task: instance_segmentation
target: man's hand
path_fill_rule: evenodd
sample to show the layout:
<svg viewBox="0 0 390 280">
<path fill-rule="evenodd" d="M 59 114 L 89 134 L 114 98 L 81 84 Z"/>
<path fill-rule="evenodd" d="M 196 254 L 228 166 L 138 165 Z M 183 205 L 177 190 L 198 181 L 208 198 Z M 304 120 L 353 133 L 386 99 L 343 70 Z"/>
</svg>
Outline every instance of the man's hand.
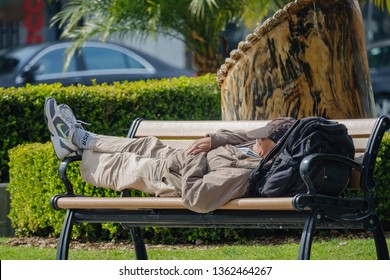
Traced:
<svg viewBox="0 0 390 280">
<path fill-rule="evenodd" d="M 186 153 L 188 155 L 194 155 L 203 152 L 207 152 L 211 150 L 211 138 L 209 137 L 205 137 L 195 141 L 187 148 Z"/>
</svg>

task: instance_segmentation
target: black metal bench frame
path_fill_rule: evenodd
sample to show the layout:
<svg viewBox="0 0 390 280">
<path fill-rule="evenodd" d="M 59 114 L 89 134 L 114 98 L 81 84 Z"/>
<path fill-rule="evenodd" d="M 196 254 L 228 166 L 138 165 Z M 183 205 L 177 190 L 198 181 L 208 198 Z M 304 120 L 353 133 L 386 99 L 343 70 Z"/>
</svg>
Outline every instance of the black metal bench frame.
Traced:
<svg viewBox="0 0 390 280">
<path fill-rule="evenodd" d="M 265 228 L 270 229 L 303 228 L 298 255 L 298 259 L 310 259 L 313 235 L 316 228 L 361 228 L 373 233 L 377 255 L 377 259 L 389 259 L 389 254 L 385 236 L 380 220 L 375 210 L 374 191 L 375 187 L 374 174 L 374 169 L 379 146 L 385 132 L 390 129 L 390 119 L 386 115 L 378 118 L 372 130 L 361 164 L 349 159 L 339 156 L 317 154 L 308 156 L 301 164 L 300 171 L 308 187 L 308 193 L 299 194 L 290 199 L 294 209 L 290 211 L 253 209 L 239 210 L 218 210 L 205 214 L 196 213 L 186 209 L 161 209 L 157 207 L 152 209 L 126 210 L 120 209 L 67 209 L 57 249 L 57 259 L 68 259 L 69 247 L 73 224 L 85 222 L 96 223 L 102 223 L 106 222 L 119 223 L 131 231 L 135 252 L 137 259 L 148 259 L 147 254 L 141 230 L 142 227 L 168 227 L 243 228 Z M 361 173 L 360 186 L 364 196 L 357 198 L 327 196 L 316 193 L 310 179 L 312 169 L 327 160 L 340 162 L 349 165 Z M 81 159 L 78 157 L 64 158 L 59 167 L 59 175 L 66 188 L 66 193 L 53 196 L 50 203 L 54 209 L 59 210 L 57 203 L 62 197 L 78 197 L 74 194 L 72 184 L 66 176 L 66 170 L 70 162 Z M 141 119 L 135 119 L 129 131 L 128 137 L 134 137 Z M 128 192 L 124 191 L 121 196 L 127 196 Z"/>
</svg>

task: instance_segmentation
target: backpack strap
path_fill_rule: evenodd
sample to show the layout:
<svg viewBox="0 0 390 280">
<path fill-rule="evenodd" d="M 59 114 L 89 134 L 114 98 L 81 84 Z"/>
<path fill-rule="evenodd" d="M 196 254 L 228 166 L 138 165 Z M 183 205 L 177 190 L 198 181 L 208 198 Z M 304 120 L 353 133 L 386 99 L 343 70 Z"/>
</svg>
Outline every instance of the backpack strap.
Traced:
<svg viewBox="0 0 390 280">
<path fill-rule="evenodd" d="M 299 124 L 301 120 L 297 120 L 287 131 L 284 136 L 280 139 L 267 155 L 261 160 L 257 167 L 253 170 L 249 176 L 249 197 L 258 197 L 258 192 L 256 188 L 256 183 L 263 178 L 264 180 L 265 175 L 269 170 L 272 165 L 272 163 L 275 158 L 286 146 L 288 141 L 287 140 L 289 136 L 295 129 Z M 272 160 L 271 164 L 268 165 L 266 164 Z"/>
<path fill-rule="evenodd" d="M 284 162 L 288 164 L 291 164 L 292 162 L 292 157 L 289 152 L 285 149 L 278 155 L 278 159 L 279 158 Z"/>
<path fill-rule="evenodd" d="M 287 140 L 294 130 L 299 124 L 302 121 L 300 120 L 296 120 L 293 124 L 271 150 L 261 161 L 259 164 L 259 166 L 260 168 L 264 166 L 265 164 L 276 156 L 281 151 L 287 146 Z"/>
</svg>

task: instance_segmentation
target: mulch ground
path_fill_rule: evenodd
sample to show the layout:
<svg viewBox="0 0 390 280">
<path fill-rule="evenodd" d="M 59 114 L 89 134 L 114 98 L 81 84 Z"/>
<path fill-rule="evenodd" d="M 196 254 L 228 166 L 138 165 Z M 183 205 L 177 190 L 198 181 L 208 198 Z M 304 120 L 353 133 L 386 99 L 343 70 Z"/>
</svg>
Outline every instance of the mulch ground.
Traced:
<svg viewBox="0 0 390 280">
<path fill-rule="evenodd" d="M 80 240 L 72 240 L 70 244 L 70 249 L 97 250 L 133 249 L 132 243 L 126 240 L 111 242 L 91 242 Z M 12 246 L 34 247 L 47 248 L 57 248 L 58 238 L 42 237 L 14 237 L 0 243 L 1 245 Z M 277 236 L 273 236 L 269 235 L 246 242 L 246 245 L 280 245 L 288 243 L 299 243 L 300 237 L 299 235 Z M 329 240 L 333 238 L 346 239 L 352 239 L 359 238 L 363 239 L 368 238 L 372 239 L 372 234 L 364 232 L 341 232 L 334 230 L 329 232 L 326 236 L 315 237 L 315 240 Z M 202 240 L 197 240 L 195 244 L 160 245 L 151 245 L 147 244 L 148 249 L 159 248 L 179 249 L 192 248 L 207 248 L 225 245 L 240 245 L 235 243 L 208 245 L 204 245 Z M 386 237 L 390 237 L 390 231 L 386 232 Z"/>
</svg>

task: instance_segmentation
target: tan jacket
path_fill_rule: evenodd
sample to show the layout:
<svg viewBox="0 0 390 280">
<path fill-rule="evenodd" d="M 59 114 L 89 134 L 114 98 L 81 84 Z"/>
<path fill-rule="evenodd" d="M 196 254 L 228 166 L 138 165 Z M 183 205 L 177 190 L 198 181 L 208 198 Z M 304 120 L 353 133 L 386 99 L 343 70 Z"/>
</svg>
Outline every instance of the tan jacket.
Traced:
<svg viewBox="0 0 390 280">
<path fill-rule="evenodd" d="M 213 211 L 232 199 L 246 196 L 248 192 L 248 177 L 252 170 L 258 165 L 261 158 L 248 157 L 245 153 L 241 151 L 238 147 L 252 147 L 254 143 L 254 139 L 248 138 L 245 131 L 238 131 L 220 130 L 215 133 L 209 133 L 207 136 L 211 137 L 211 152 L 194 155 L 185 156 L 184 153 L 177 153 L 168 159 L 167 170 L 166 177 L 170 183 L 180 189 L 184 205 L 194 211 L 204 213 Z"/>
</svg>

